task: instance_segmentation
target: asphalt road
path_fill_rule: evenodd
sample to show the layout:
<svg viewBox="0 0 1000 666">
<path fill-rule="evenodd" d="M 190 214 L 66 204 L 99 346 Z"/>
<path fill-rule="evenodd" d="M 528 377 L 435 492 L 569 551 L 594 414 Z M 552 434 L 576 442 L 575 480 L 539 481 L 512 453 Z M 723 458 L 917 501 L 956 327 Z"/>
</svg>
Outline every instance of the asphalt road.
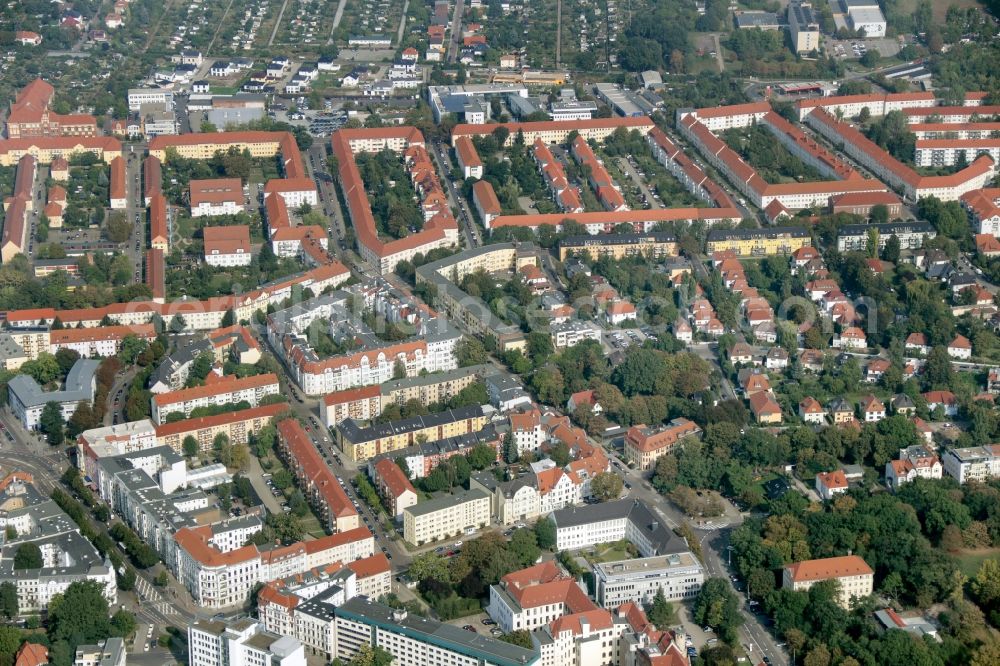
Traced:
<svg viewBox="0 0 1000 666">
<path fill-rule="evenodd" d="M 700 526 L 688 520 L 686 516 L 656 491 L 650 484 L 647 474 L 625 467 L 617 457 L 611 455 L 614 468 L 631 487 L 627 489 L 628 497 L 639 499 L 651 506 L 672 529 L 687 521 L 694 528 L 702 546 L 703 563 L 708 576 L 725 578 L 738 596 L 743 597 L 735 588 L 730 578 L 731 573 L 723 558 L 728 556 L 729 535 L 732 528 L 742 523 L 742 516 L 727 502 L 726 518 L 706 523 Z M 775 666 L 788 666 L 788 658 L 757 617 L 745 605 L 743 611 L 745 623 L 740 630 L 741 641 L 752 654 L 767 655 Z"/>
<path fill-rule="evenodd" d="M 464 238 L 466 248 L 473 248 L 482 245 L 482 241 L 467 202 L 457 190 L 451 178 L 452 165 L 449 155 L 447 145 L 435 141 L 429 151 L 437 166 L 440 178 L 444 183 L 450 206 L 453 210 L 457 209 L 460 213 L 458 221 Z"/>
</svg>

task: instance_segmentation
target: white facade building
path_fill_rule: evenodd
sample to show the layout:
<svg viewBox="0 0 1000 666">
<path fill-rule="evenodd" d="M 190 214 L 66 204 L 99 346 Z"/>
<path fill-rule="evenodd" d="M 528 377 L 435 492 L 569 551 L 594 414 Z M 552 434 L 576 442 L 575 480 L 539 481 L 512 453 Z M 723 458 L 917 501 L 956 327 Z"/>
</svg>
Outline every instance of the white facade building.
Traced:
<svg viewBox="0 0 1000 666">
<path fill-rule="evenodd" d="M 629 601 L 650 605 L 658 590 L 662 590 L 668 601 L 688 600 L 697 595 L 704 581 L 704 569 L 690 551 L 662 556 L 601 563 L 594 566 L 594 574 L 597 588 L 596 595 L 597 603 L 604 608 L 613 609 Z"/>
<path fill-rule="evenodd" d="M 245 618 L 228 623 L 214 620 L 200 620 L 188 628 L 189 666 L 307 666 L 302 644 L 296 639 L 267 632 L 256 620 Z"/>
</svg>

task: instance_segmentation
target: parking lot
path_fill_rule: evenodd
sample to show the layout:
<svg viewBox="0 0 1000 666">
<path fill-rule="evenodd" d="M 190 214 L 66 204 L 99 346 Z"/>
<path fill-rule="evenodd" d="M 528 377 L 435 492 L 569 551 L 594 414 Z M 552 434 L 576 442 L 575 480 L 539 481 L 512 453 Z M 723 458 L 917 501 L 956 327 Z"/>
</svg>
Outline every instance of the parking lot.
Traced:
<svg viewBox="0 0 1000 666">
<path fill-rule="evenodd" d="M 872 39 L 830 40 L 826 42 L 828 51 L 838 58 L 847 59 L 860 59 L 869 50 L 877 50 L 882 57 L 893 57 L 900 51 L 900 44 L 896 39 L 886 38 L 874 38 Z"/>
<path fill-rule="evenodd" d="M 655 341 L 657 338 L 656 334 L 650 329 L 643 327 L 646 329 L 616 329 L 603 331 L 602 336 L 605 347 L 611 351 L 624 350 L 633 345 L 637 345 L 641 346 L 647 338 Z"/>
</svg>

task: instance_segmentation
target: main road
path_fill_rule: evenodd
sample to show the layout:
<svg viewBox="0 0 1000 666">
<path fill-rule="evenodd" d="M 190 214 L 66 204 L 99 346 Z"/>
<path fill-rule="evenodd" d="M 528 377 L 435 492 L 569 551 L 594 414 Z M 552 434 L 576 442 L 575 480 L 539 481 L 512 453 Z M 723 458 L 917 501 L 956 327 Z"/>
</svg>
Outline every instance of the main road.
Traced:
<svg viewBox="0 0 1000 666">
<path fill-rule="evenodd" d="M 730 570 L 722 558 L 724 553 L 728 562 L 728 549 L 731 530 L 742 523 L 742 517 L 727 503 L 727 516 L 719 521 L 702 525 L 692 525 L 702 547 L 702 562 L 708 576 L 722 578 L 728 581 L 735 594 L 742 596 L 736 589 L 730 577 Z M 689 520 L 680 511 L 654 489 L 645 473 L 625 466 L 613 453 L 611 457 L 614 468 L 629 485 L 628 497 L 639 499 L 655 509 L 671 528 L 675 528 Z M 789 661 L 787 656 L 750 608 L 745 605 L 743 614 L 745 621 L 739 631 L 741 640 L 753 659 L 757 653 L 768 657 L 775 666 L 787 666 Z"/>
</svg>

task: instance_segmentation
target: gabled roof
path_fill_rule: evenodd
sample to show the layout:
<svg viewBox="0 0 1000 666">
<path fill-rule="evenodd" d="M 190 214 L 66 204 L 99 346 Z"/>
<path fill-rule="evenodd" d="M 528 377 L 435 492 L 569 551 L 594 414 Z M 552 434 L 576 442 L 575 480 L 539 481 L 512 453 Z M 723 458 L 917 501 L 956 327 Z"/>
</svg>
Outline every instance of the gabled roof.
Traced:
<svg viewBox="0 0 1000 666">
<path fill-rule="evenodd" d="M 860 556 L 845 556 L 803 561 L 784 567 L 791 573 L 791 577 L 794 582 L 803 582 L 823 580 L 848 576 L 869 575 L 875 573 Z"/>
</svg>

